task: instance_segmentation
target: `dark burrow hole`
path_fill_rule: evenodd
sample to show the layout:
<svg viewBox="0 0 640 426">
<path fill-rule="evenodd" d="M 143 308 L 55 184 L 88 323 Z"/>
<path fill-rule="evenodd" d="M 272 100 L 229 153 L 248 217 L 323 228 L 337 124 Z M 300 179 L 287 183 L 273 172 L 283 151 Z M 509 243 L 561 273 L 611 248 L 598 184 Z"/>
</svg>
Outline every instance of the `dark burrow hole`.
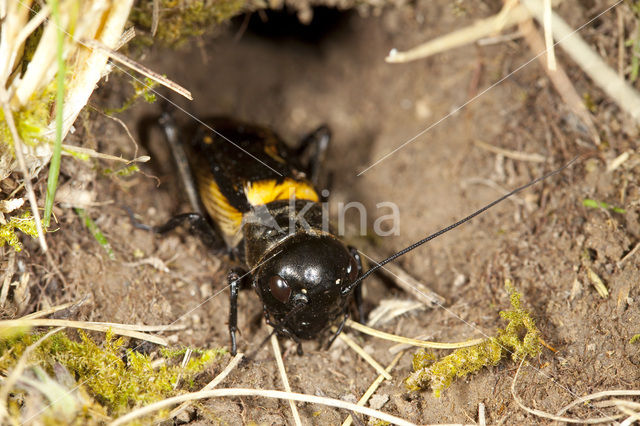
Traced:
<svg viewBox="0 0 640 426">
<path fill-rule="evenodd" d="M 233 21 L 237 31 L 251 34 L 277 42 L 295 40 L 310 44 L 318 44 L 326 38 L 338 32 L 344 27 L 349 18 L 354 14 L 350 11 L 342 11 L 335 8 L 323 7 L 314 7 L 312 11 L 312 20 L 307 24 L 301 22 L 296 11 L 287 9 L 259 11 L 247 16 L 237 18 Z"/>
</svg>

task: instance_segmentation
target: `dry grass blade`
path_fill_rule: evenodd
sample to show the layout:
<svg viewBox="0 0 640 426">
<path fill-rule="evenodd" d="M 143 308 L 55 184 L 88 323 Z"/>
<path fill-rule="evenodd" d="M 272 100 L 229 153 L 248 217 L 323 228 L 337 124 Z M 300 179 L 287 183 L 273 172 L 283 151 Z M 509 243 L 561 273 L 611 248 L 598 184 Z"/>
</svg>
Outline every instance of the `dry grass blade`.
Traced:
<svg viewBox="0 0 640 426">
<path fill-rule="evenodd" d="M 83 52 L 84 56 L 78 59 L 84 62 L 84 66 L 78 72 L 79 75 L 75 78 L 73 86 L 69 88 L 69 93 L 65 101 L 65 105 L 69 113 L 65 115 L 63 135 L 66 135 L 78 114 L 86 104 L 97 83 L 102 77 L 109 56 L 104 52 L 89 51 Z M 93 37 L 105 46 L 117 46 L 120 39 L 134 0 L 121 0 L 112 4 L 110 9 L 105 15 L 105 21 L 100 27 L 100 31 Z M 74 33 L 74 37 L 79 35 Z"/>
<path fill-rule="evenodd" d="M 274 354 L 280 375 L 286 392 L 291 393 L 291 388 L 288 379 L 284 364 L 282 358 L 278 341 L 276 334 L 271 334 L 271 341 Z M 291 409 L 295 425 L 297 426 L 301 426 L 302 424 L 297 408 L 293 400 L 288 400 Z"/>
<path fill-rule="evenodd" d="M 133 39 L 136 36 L 135 27 L 132 26 L 123 33 L 120 38 L 118 42 L 114 48 L 114 50 L 118 50 L 123 46 Z"/>
<path fill-rule="evenodd" d="M 564 414 L 569 410 L 574 407 L 580 404 L 597 399 L 613 396 L 640 396 L 640 390 L 609 390 L 591 394 L 578 398 L 558 411 L 556 415 L 560 416 Z"/>
<path fill-rule="evenodd" d="M 115 334 L 129 337 L 151 342 L 159 345 L 168 346 L 167 340 L 161 337 L 133 330 L 130 328 L 143 328 L 149 326 L 136 326 L 123 324 L 97 323 L 81 321 L 73 321 L 57 319 L 20 319 L 16 320 L 10 320 L 0 321 L 0 329 L 32 327 L 65 327 L 92 330 L 102 332 L 106 332 L 110 330 Z"/>
<path fill-rule="evenodd" d="M 49 308 L 45 310 L 38 311 L 24 316 L 19 319 L 34 319 L 49 315 L 59 311 L 64 310 L 75 305 L 81 305 L 85 299 L 83 300 L 65 303 Z"/>
<path fill-rule="evenodd" d="M 376 330 L 351 320 L 347 320 L 345 325 L 353 329 L 372 336 L 387 340 L 410 345 L 418 347 L 438 349 L 456 349 L 473 346 L 481 343 L 485 340 L 484 338 L 472 339 L 464 342 L 450 343 L 446 343 L 427 341 L 414 339 L 400 336 Z"/>
<path fill-rule="evenodd" d="M 618 36 L 618 74 L 624 78 L 625 58 L 625 41 L 624 18 L 624 13 L 621 8 L 617 8 L 616 11 L 617 18 Z"/>
<path fill-rule="evenodd" d="M 91 37 L 97 39 L 106 46 L 116 46 L 120 39 L 123 29 L 132 6 L 133 0 L 123 0 L 116 2 L 89 1 L 81 3 L 79 13 L 82 18 L 75 21 L 67 9 L 62 9 L 61 22 L 62 29 L 69 37 L 68 26 L 71 21 L 75 22 L 74 37 Z M 64 45 L 64 56 L 68 63 L 73 63 L 74 77 L 66 88 L 64 125 L 62 135 L 66 135 L 102 76 L 108 57 L 104 52 L 91 52 L 67 41 Z M 12 80 L 10 89 L 12 94 L 11 104 L 15 106 L 27 105 L 33 94 L 50 82 L 57 72 L 55 41 L 58 29 L 52 20 L 45 21 L 43 33 L 36 50 L 23 77 Z M 38 156 L 46 157 L 44 148 L 39 147 Z M 54 128 L 55 124 L 51 122 L 50 129 Z M 24 8 L 29 11 L 28 7 L 23 4 Z M 43 19 L 36 15 L 36 19 Z"/>
<path fill-rule="evenodd" d="M 11 105 L 17 108 L 21 106 L 27 105 L 31 96 L 52 80 L 57 71 L 56 55 L 57 33 L 59 29 L 63 30 L 67 27 L 70 15 L 66 14 L 60 17 L 61 23 L 59 27 L 52 19 L 46 20 L 44 26 L 41 37 L 24 74 L 21 78 L 14 79 L 12 83 L 15 89 L 12 93 Z M 30 6 L 26 4 L 21 5 L 27 12 L 31 12 Z"/>
<path fill-rule="evenodd" d="M 385 60 L 390 63 L 404 63 L 423 58 L 468 44 L 501 31 L 502 29 L 516 24 L 529 18 L 529 12 L 521 5 L 513 6 L 511 1 L 507 3 L 504 7 L 501 12 L 491 17 L 480 20 L 468 27 L 453 32 L 429 41 L 423 44 L 404 52 L 399 52 L 394 49 L 390 53 Z"/>
<path fill-rule="evenodd" d="M 72 156 L 75 154 L 85 155 L 89 157 L 119 162 L 129 164 L 138 162 L 142 163 L 150 161 L 150 157 L 146 155 L 135 158 L 130 160 L 125 158 L 115 156 L 98 152 L 92 149 L 65 144 L 62 144 L 63 151 L 62 152 L 63 155 Z"/>
<path fill-rule="evenodd" d="M 159 22 L 159 18 L 160 0 L 153 0 L 152 9 L 152 18 L 151 33 L 153 37 L 155 37 L 157 30 Z"/>
<path fill-rule="evenodd" d="M 324 405 L 348 410 L 384 421 L 402 426 L 413 426 L 414 424 L 398 417 L 376 410 L 340 400 L 304 394 L 294 393 L 290 393 L 273 390 L 238 388 L 229 388 L 225 389 L 219 389 L 190 393 L 170 398 L 154 403 L 133 411 L 113 421 L 109 426 L 117 426 L 125 424 L 137 418 L 147 415 L 171 405 L 182 402 L 209 398 L 222 397 L 255 396 L 279 399 L 287 399 L 304 402 Z"/>
<path fill-rule="evenodd" d="M 525 359 L 523 359 L 520 363 L 512 382 L 511 389 L 512 396 L 520 408 L 529 413 L 542 418 L 568 423 L 585 424 L 594 424 L 612 422 L 621 417 L 621 415 L 609 416 L 604 416 L 599 418 L 577 419 L 566 417 L 545 412 L 541 410 L 529 408 L 523 403 L 517 395 L 515 389 L 518 376 Z"/>
<path fill-rule="evenodd" d="M 0 5 L 4 14 L 0 31 L 0 82 L 5 120 L 12 135 L 21 134 L 23 125 L 30 126 L 35 137 L 29 136 L 13 143 L 15 150 L 3 150 L 0 161 L 4 165 L 1 173 L 4 177 L 15 170 L 11 156 L 16 155 L 18 167 L 25 177 L 25 185 L 35 220 L 40 244 L 45 252 L 47 247 L 29 175 L 34 175 L 51 161 L 50 175 L 45 220 L 47 226 L 54 193 L 61 140 L 65 137 L 80 112 L 103 75 L 108 57 L 101 52 L 95 53 L 71 41 L 69 30 L 78 38 L 94 38 L 109 46 L 114 46 L 118 41 L 134 0 L 111 2 L 100 0 L 88 0 L 83 2 L 63 2 L 3 1 Z M 20 123 L 14 123 L 10 111 L 20 111 Z M 58 95 L 54 101 L 49 93 L 54 89 Z M 56 144 L 50 144 L 54 132 Z M 17 133 L 12 127 L 21 128 Z M 64 73 L 65 67 L 72 72 Z"/>
<path fill-rule="evenodd" d="M 545 43 L 530 19 L 520 23 L 519 27 L 521 32 L 524 36 L 531 50 L 537 57 L 555 88 L 562 98 L 564 102 L 573 112 L 587 127 L 592 139 L 596 145 L 600 145 L 600 138 L 598 131 L 593 122 L 592 118 L 583 101 L 576 91 L 570 79 L 565 72 L 563 68 L 556 66 L 553 70 L 548 64 L 547 58 L 539 53 L 545 51 Z"/>
<path fill-rule="evenodd" d="M 637 410 L 640 410 L 640 403 L 630 401 L 622 400 L 615 400 L 615 406 L 626 415 L 631 416 L 627 420 L 631 419 L 633 422 L 640 421 L 640 412 Z"/>
<path fill-rule="evenodd" d="M 545 42 L 546 49 L 547 55 L 547 66 L 550 71 L 556 71 L 557 67 L 554 44 L 553 40 L 552 27 L 552 9 L 551 0 L 543 0 L 543 22 Z"/>
<path fill-rule="evenodd" d="M 53 330 L 52 330 L 43 336 L 34 343 L 27 347 L 14 367 L 9 373 L 3 382 L 2 388 L 0 388 L 0 418 L 8 419 L 7 404 L 7 399 L 11 390 L 22 374 L 27 365 L 28 359 L 31 353 L 45 340 L 54 334 L 64 329 L 66 327 L 59 327 Z"/>
<path fill-rule="evenodd" d="M 92 322 L 91 324 L 99 325 L 107 327 L 117 327 L 122 330 L 149 332 L 177 331 L 186 329 L 188 327 L 184 324 L 153 325 L 120 324 L 118 323 L 100 322 Z"/>
<path fill-rule="evenodd" d="M 367 390 L 360 399 L 357 404 L 363 407 L 372 395 L 373 395 L 380 385 L 385 379 L 384 375 L 380 374 L 372 383 Z M 385 372 L 390 373 L 398 362 L 404 353 L 405 352 L 401 352 L 396 355 L 388 366 L 385 370 Z M 349 415 L 342 424 L 342 426 L 349 426 L 352 424 L 353 420 L 351 415 Z"/>
<path fill-rule="evenodd" d="M 411 300 L 405 300 L 393 298 L 391 299 L 384 299 L 379 302 L 378 306 L 369 313 L 367 321 L 367 326 L 371 327 L 375 327 L 379 325 L 386 324 L 398 317 L 407 314 L 411 312 L 425 309 L 424 305 L 421 301 Z"/>
<path fill-rule="evenodd" d="M 27 31 L 33 27 L 28 21 L 28 8 L 24 7 L 16 2 L 7 3 L 5 0 L 0 3 L 0 11 L 2 22 L 0 38 L 0 83 L 2 83 L 2 87 L 7 87 L 7 83 L 14 70 L 21 48 L 21 44 L 18 44 L 19 40 L 24 39 Z"/>
<path fill-rule="evenodd" d="M 410 344 L 401 343 L 392 346 L 387 350 L 392 354 L 396 354 L 411 348 L 414 346 Z M 428 338 L 430 336 L 426 335 L 420 335 L 415 338 L 417 340 L 424 340 Z"/>
<path fill-rule="evenodd" d="M 386 378 L 391 381 L 392 377 L 375 359 L 373 359 L 370 355 L 364 351 L 365 350 L 354 342 L 349 336 L 344 333 L 341 333 L 337 336 L 342 340 L 353 350 L 361 357 L 373 367 L 378 373 Z"/>
<path fill-rule="evenodd" d="M 8 257 L 7 266 L 4 272 L 4 277 L 2 287 L 0 290 L 0 307 L 4 307 L 8 296 L 9 290 L 13 275 L 16 269 L 16 265 L 15 258 L 16 258 L 15 251 L 11 251 Z"/>
<path fill-rule="evenodd" d="M 18 46 L 22 45 L 33 32 L 48 18 L 50 11 L 50 7 L 45 4 L 35 16 L 28 21 L 26 25 L 22 29 L 13 42 L 14 46 Z M 12 62 L 16 60 L 12 57 L 13 61 Z"/>
<path fill-rule="evenodd" d="M 607 173 L 610 173 L 614 171 L 624 164 L 627 160 L 629 160 L 631 154 L 629 151 L 625 151 L 607 164 L 607 170 L 606 168 Z"/>
<path fill-rule="evenodd" d="M 181 377 L 184 370 L 187 364 L 191 358 L 193 351 L 191 348 L 187 348 L 184 353 L 180 368 L 182 369 L 178 374 L 177 378 L 173 384 L 173 390 L 177 389 L 177 388 L 180 384 Z"/>
<path fill-rule="evenodd" d="M 393 280 L 395 284 L 429 307 L 442 306 L 447 300 L 417 280 L 399 266 L 395 264 L 390 263 L 381 268 L 381 272 L 383 273 Z M 365 255 L 369 260 L 373 260 L 371 258 Z"/>
<path fill-rule="evenodd" d="M 519 30 L 517 30 L 510 33 L 486 37 L 478 40 L 477 43 L 478 46 L 487 46 L 499 44 L 516 40 L 522 37 L 522 35 Z"/>
<path fill-rule="evenodd" d="M 637 405 L 639 409 L 640 407 L 640 403 L 625 400 L 617 399 L 613 398 L 615 399 L 610 399 L 603 401 L 590 403 L 595 407 L 600 408 L 615 407 L 619 405 L 623 402 L 627 405 L 631 404 L 633 405 Z"/>
<path fill-rule="evenodd" d="M 640 413 L 634 411 L 622 405 L 617 407 L 619 408 L 618 409 L 624 413 L 629 416 L 624 422 L 620 423 L 621 426 L 631 425 L 639 421 L 640 421 Z"/>
<path fill-rule="evenodd" d="M 567 54 L 581 67 L 583 71 L 617 103 L 619 107 L 633 117 L 636 121 L 640 123 L 640 95 L 638 91 L 617 74 L 580 36 L 577 31 L 572 28 L 560 17 L 556 13 L 552 13 L 552 26 L 554 38 Z M 538 21 L 542 23 L 544 11 L 541 3 L 537 0 L 522 0 L 522 2 Z M 619 0 L 590 21 L 591 22 L 603 14 L 622 3 L 623 0 Z"/>
<path fill-rule="evenodd" d="M 200 390 L 203 391 L 210 390 L 214 388 L 226 378 L 233 369 L 235 369 L 240 362 L 243 358 L 245 354 L 238 353 L 231 361 L 224 370 L 202 389 Z M 186 401 L 171 411 L 167 419 L 170 419 L 177 416 L 191 405 L 191 401 Z"/>
<path fill-rule="evenodd" d="M 124 55 L 113 50 L 96 40 L 83 40 L 81 43 L 91 48 L 101 50 L 106 53 L 114 60 L 153 80 L 190 100 L 193 100 L 191 93 L 183 87 L 163 76 L 140 64 Z"/>
</svg>

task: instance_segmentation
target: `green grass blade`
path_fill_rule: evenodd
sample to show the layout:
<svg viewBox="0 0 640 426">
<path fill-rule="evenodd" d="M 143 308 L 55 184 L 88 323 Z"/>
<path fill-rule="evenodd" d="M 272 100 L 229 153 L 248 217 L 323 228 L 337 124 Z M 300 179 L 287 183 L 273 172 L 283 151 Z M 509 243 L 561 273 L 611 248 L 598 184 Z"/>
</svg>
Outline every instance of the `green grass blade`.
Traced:
<svg viewBox="0 0 640 426">
<path fill-rule="evenodd" d="M 582 205 L 589 208 L 600 208 L 613 211 L 616 213 L 625 214 L 626 210 L 622 208 L 611 205 L 605 202 L 599 201 L 592 199 L 583 199 Z"/>
<path fill-rule="evenodd" d="M 61 24 L 58 0 L 50 0 L 51 10 L 57 30 L 57 64 L 58 62 L 56 101 L 56 130 L 52 156 L 50 163 L 49 174 L 47 182 L 47 191 L 45 203 L 44 218 L 44 228 L 49 227 L 52 210 L 58 181 L 60 166 L 62 139 L 63 117 L 64 88 L 65 76 L 65 65 L 63 56 L 64 38 L 64 32 Z"/>
<path fill-rule="evenodd" d="M 91 233 L 96 240 L 104 249 L 108 256 L 111 260 L 115 260 L 116 258 L 115 254 L 108 240 L 95 223 L 89 216 L 85 210 L 81 208 L 74 208 L 75 212 L 84 223 L 87 228 Z"/>
</svg>

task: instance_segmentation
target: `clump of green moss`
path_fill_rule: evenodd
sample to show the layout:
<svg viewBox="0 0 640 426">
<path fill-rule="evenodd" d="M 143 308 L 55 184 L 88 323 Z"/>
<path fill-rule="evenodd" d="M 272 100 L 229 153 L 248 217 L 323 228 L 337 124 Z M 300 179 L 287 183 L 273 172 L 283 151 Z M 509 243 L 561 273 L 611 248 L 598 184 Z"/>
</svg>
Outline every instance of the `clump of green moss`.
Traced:
<svg viewBox="0 0 640 426">
<path fill-rule="evenodd" d="M 215 24 L 219 24 L 242 12 L 247 3 L 247 0 L 160 0 L 159 12 L 160 24 L 155 35 L 156 39 L 170 46 L 177 47 L 187 41 L 190 37 L 202 35 Z M 138 27 L 151 30 L 153 9 L 153 2 L 139 2 L 132 11 L 129 19 Z M 150 44 L 152 40 L 149 36 L 143 36 L 142 40 Z"/>
<path fill-rule="evenodd" d="M 137 100 L 141 98 L 148 103 L 154 103 L 157 99 L 155 90 L 159 83 L 147 77 L 141 81 L 136 79 L 132 79 L 131 82 L 134 92 L 132 96 L 128 98 L 122 106 L 118 108 L 108 109 L 104 112 L 109 115 L 123 112 L 129 109 Z"/>
<path fill-rule="evenodd" d="M 56 94 L 56 85 L 55 81 L 46 86 L 41 92 L 34 94 L 26 105 L 17 111 L 13 111 L 14 119 L 18 133 L 23 143 L 30 146 L 35 146 L 45 141 L 42 135 L 49 123 L 51 116 L 51 107 L 54 102 Z M 1 142 L 13 151 L 13 137 L 7 123 L 3 110 L 0 108 L 0 134 Z M 47 138 L 46 142 L 49 142 Z"/>
<path fill-rule="evenodd" d="M 11 217 L 9 221 L 5 224 L 0 226 L 0 247 L 2 247 L 6 244 L 8 244 L 18 252 L 22 250 L 22 246 L 15 231 L 17 229 L 34 238 L 38 237 L 35 221 L 30 212 L 26 212 L 21 215 Z"/>
<path fill-rule="evenodd" d="M 80 341 L 71 340 L 65 333 L 60 332 L 41 342 L 29 361 L 40 368 L 39 377 L 53 377 L 60 378 L 60 370 L 67 371 L 70 383 L 66 383 L 63 388 L 86 393 L 86 397 L 77 399 L 82 405 L 81 409 L 76 410 L 76 416 L 86 418 L 87 410 L 98 415 L 119 416 L 135 408 L 178 394 L 183 389 L 193 387 L 195 377 L 202 372 L 224 353 L 224 349 L 193 350 L 193 354 L 185 366 L 181 365 L 182 357 L 186 349 L 159 351 L 160 359 L 125 348 L 127 339 L 114 337 L 109 331 L 100 346 L 84 333 L 79 331 Z M 0 371 L 7 371 L 11 370 L 26 348 L 42 336 L 31 333 L 9 336 L 0 341 Z M 33 366 L 28 373 L 32 375 L 39 372 Z M 156 420 L 160 420 L 167 413 L 159 412 Z M 47 393 L 36 387 L 49 400 Z"/>
<path fill-rule="evenodd" d="M 510 296 L 511 309 L 500 312 L 500 316 L 508 322 L 506 328 L 498 330 L 496 336 L 488 339 L 479 345 L 459 349 L 447 356 L 437 361 L 434 355 L 423 349 L 414 355 L 413 364 L 413 373 L 404 381 L 409 390 L 417 391 L 431 387 L 435 396 L 439 397 L 442 391 L 450 386 L 454 379 L 474 373 L 487 366 L 495 366 L 509 353 L 514 361 L 518 361 L 528 356 L 532 357 L 538 355 L 542 349 L 539 339 L 540 333 L 529 313 L 522 308 L 520 303 L 521 295 L 515 290 L 510 281 L 506 281 L 505 286 Z"/>
</svg>

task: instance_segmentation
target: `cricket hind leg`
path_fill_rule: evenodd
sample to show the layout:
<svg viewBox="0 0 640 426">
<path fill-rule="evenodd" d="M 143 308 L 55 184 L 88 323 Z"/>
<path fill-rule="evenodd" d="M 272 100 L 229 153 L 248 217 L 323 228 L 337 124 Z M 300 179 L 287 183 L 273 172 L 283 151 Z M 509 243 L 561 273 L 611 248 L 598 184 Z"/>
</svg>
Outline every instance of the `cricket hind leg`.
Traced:
<svg viewBox="0 0 640 426">
<path fill-rule="evenodd" d="M 294 154 L 305 170 L 309 178 L 314 185 L 318 187 L 321 172 L 323 167 L 331 139 L 331 132 L 327 125 L 322 125 L 304 137 L 300 142 L 298 146 L 294 151 Z"/>
<path fill-rule="evenodd" d="M 162 100 L 160 104 L 161 113 L 146 116 L 141 119 L 139 127 L 139 138 L 150 154 L 161 159 L 171 157 L 169 161 L 153 161 L 151 166 L 158 169 L 161 174 L 172 174 L 169 187 L 177 193 L 183 193 L 188 203 L 192 212 L 205 215 L 199 200 L 197 188 L 187 153 L 186 147 L 190 145 L 194 135 L 193 129 L 189 126 L 179 125 L 174 117 L 175 110 L 169 100 Z M 153 129 L 162 131 L 165 143 L 155 143 L 162 142 L 162 137 L 159 133 L 156 138 L 152 133 Z M 173 162 L 173 167 L 167 166 Z"/>
<path fill-rule="evenodd" d="M 124 206 L 134 227 L 160 234 L 171 231 L 185 222 L 189 223 L 191 231 L 199 237 L 206 246 L 218 251 L 227 247 L 216 228 L 212 227 L 205 217 L 199 201 L 195 184 L 182 140 L 185 136 L 173 117 L 170 103 L 166 100 L 161 103 L 161 114 L 148 116 L 143 118 L 139 127 L 141 140 L 150 146 L 151 128 L 160 128 L 163 132 L 169 149 L 178 171 L 183 190 L 186 195 L 193 213 L 186 213 L 177 215 L 169 219 L 165 224 L 158 226 L 152 226 L 141 223 L 135 218 L 129 206 Z"/>
<path fill-rule="evenodd" d="M 167 143 L 171 151 L 172 156 L 176 165 L 187 197 L 192 210 L 202 217 L 203 213 L 200 203 L 196 186 L 190 164 L 180 136 L 180 131 L 170 111 L 165 109 L 158 121 L 159 126 L 163 129 Z"/>
<path fill-rule="evenodd" d="M 135 228 L 159 234 L 164 234 L 176 228 L 186 222 L 190 225 L 190 231 L 194 234 L 199 237 L 203 244 L 215 251 L 220 251 L 227 250 L 226 244 L 213 227 L 212 227 L 204 216 L 198 213 L 184 213 L 171 217 L 168 221 L 161 225 L 153 226 L 142 223 L 137 220 L 132 210 L 127 206 L 123 206 L 129 217 L 131 223 Z"/>
</svg>

